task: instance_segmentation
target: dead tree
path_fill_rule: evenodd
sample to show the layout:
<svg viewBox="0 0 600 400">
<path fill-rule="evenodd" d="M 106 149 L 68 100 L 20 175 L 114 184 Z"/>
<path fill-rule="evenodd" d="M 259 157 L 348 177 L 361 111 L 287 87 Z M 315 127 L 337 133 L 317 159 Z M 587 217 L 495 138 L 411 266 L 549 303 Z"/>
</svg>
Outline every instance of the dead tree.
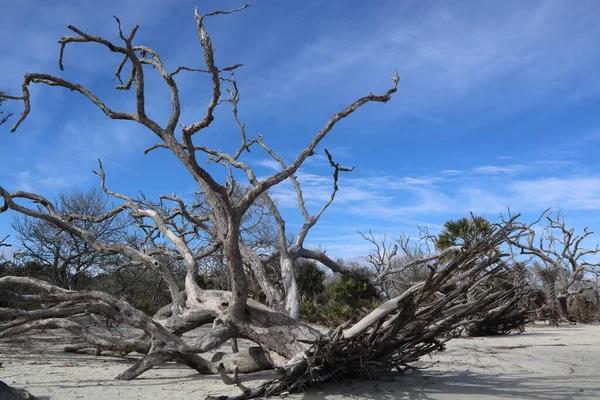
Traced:
<svg viewBox="0 0 600 400">
<path fill-rule="evenodd" d="M 386 243 L 386 237 L 376 240 L 371 233 L 362 237 L 374 246 L 374 251 L 366 257 L 374 272 L 374 281 L 380 284 L 383 292 L 389 297 L 389 293 L 402 293 L 409 288 L 426 279 L 430 260 L 439 258 L 443 261 L 451 259 L 454 254 L 474 246 L 480 246 L 478 239 L 487 237 L 492 225 L 483 218 L 472 215 L 456 221 L 446 221 L 444 232 L 437 236 L 430 235 L 427 231 L 422 231 L 419 240 L 413 240 L 404 234 L 399 237 L 394 245 Z M 465 293 L 467 301 L 477 294 L 495 288 L 506 293 L 512 293 L 511 297 L 502 297 L 473 317 L 473 322 L 456 331 L 457 335 L 479 336 L 505 334 L 517 331 L 523 332 L 525 324 L 530 320 L 530 308 L 528 300 L 532 289 L 526 284 L 524 264 L 515 260 L 512 253 L 510 259 L 501 261 L 489 267 L 495 270 L 493 274 L 487 274 L 491 271 L 482 271 L 480 275 L 472 275 L 469 279 L 474 282 L 478 282 L 473 289 Z M 430 249 L 437 249 L 439 253 L 432 253 Z M 479 257 L 486 257 L 482 252 Z"/>
<path fill-rule="evenodd" d="M 466 326 L 462 333 L 472 336 L 500 335 L 515 332 L 524 333 L 526 323 L 531 322 L 531 308 L 529 300 L 532 294 L 532 288 L 524 281 L 524 264 L 512 260 L 500 261 L 495 267 L 499 269 L 496 274 L 478 285 L 477 291 L 484 291 L 493 288 L 504 293 L 512 293 L 509 297 L 500 299 L 478 315 L 476 314 L 475 322 Z"/>
<path fill-rule="evenodd" d="M 2 109 L 3 104 L 7 99 L 8 101 L 8 94 L 2 91 L 0 91 L 0 125 L 2 125 L 7 122 L 12 115 L 12 113 L 7 113 L 9 114 L 4 115 L 4 111 Z"/>
<path fill-rule="evenodd" d="M 367 94 L 333 115 L 288 165 L 259 136 L 250 138 L 238 116 L 239 93 L 233 71 L 242 65 L 217 67 L 210 37 L 204 26 L 206 17 L 234 13 L 244 8 L 195 16 L 206 69 L 181 66 L 169 73 L 155 49 L 134 43 L 137 26 L 126 36 L 116 18 L 122 45 L 69 26 L 74 35 L 60 38 L 59 65 L 62 71 L 65 48 L 78 43 L 95 43 L 123 57 L 116 70 L 117 90 L 135 91 L 136 107 L 135 112 L 115 111 L 86 87 L 46 73 L 26 73 L 22 86 L 22 95 L 3 98 L 22 101 L 25 108 L 12 128 L 13 133 L 31 112 L 30 86 L 37 83 L 71 90 L 88 99 L 111 119 L 138 122 L 160 141 L 144 152 L 165 149 L 178 159 L 198 185 L 203 205 L 187 204 L 175 195 L 165 195 L 153 202 L 142 196 L 138 199 L 112 190 L 100 161 L 97 172 L 102 190 L 121 204 L 99 216 L 60 212 L 42 195 L 21 191 L 10 192 L 0 185 L 1 213 L 8 210 L 44 221 L 82 241 L 99 254 L 124 256 L 132 264 L 152 268 L 167 283 L 173 303 L 154 320 L 122 299 L 102 292 L 67 290 L 37 279 L 9 276 L 0 278 L 0 300 L 52 304 L 56 306 L 39 310 L 1 309 L 0 317 L 11 317 L 0 324 L 0 340 L 38 328 L 64 328 L 101 350 L 143 353 L 144 357 L 116 378 L 131 380 L 156 365 L 172 359 L 205 374 L 220 374 L 225 383 L 238 383 L 237 373 L 274 365 L 268 354 L 276 353 L 289 361 L 279 365 L 281 377 L 256 389 L 245 390 L 241 397 L 276 394 L 336 376 L 356 375 L 369 376 L 395 368 L 402 371 L 424 354 L 440 349 L 456 328 L 473 322 L 496 302 L 511 296 L 511 291 L 477 290 L 479 284 L 498 273 L 495 267 L 506 255 L 498 250 L 502 244 L 522 233 L 514 218 L 495 226 L 475 244 L 410 262 L 429 265 L 429 277 L 382 305 L 360 321 L 344 323 L 329 337 L 297 320 L 300 296 L 292 269 L 297 258 L 317 260 L 332 270 L 370 284 L 378 284 L 397 271 L 390 264 L 372 278 L 340 265 L 323 252 L 303 247 L 306 237 L 337 194 L 339 173 L 350 170 L 339 165 L 327 151 L 333 174 L 332 197 L 313 215 L 305 207 L 301 187 L 294 174 L 341 119 L 345 118 L 368 102 L 388 102 L 397 90 L 399 75 L 393 75 L 391 88 L 381 95 Z M 211 125 L 215 108 L 224 103 L 231 105 L 242 143 L 232 155 L 194 143 L 195 135 Z M 179 73 L 200 73 L 212 82 L 209 105 L 201 119 L 185 125 L 180 121 L 181 105 L 176 78 Z M 252 206 L 262 200 L 277 225 L 278 243 L 269 255 L 261 254 L 245 242 L 243 222 Z M 285 222 L 268 190 L 288 178 L 293 183 L 305 221 L 294 242 L 288 243 Z M 126 212 L 134 219 L 147 247 L 126 242 L 104 242 L 89 233 L 82 222 L 98 224 Z M 170 92 L 171 115 L 163 126 L 146 115 L 146 72 L 159 73 Z M 221 251 L 231 290 L 203 290 L 197 283 L 199 263 Z M 117 338 L 77 323 L 69 317 L 90 312 L 142 330 L 145 334 L 134 338 Z M 245 338 L 260 344 L 261 348 L 220 360 L 210 361 L 201 356 L 232 338 Z M 259 179 L 244 158 L 251 148 L 260 148 L 281 165 L 281 170 L 263 180 Z M 248 272 L 256 277 L 270 307 L 249 298 Z M 229 180 L 220 183 L 203 166 L 205 158 L 228 169 Z M 213 327 L 201 337 L 191 341 L 180 334 L 206 324 Z M 276 285 L 266 267 L 278 259 L 283 286 Z M 236 169 L 245 173 L 250 187 L 241 191 L 233 176 Z M 174 264 L 184 266 L 185 276 L 182 288 L 174 272 Z M 223 89 L 230 95 L 222 99 Z M 123 76 L 126 65 L 131 69 Z"/>
<path fill-rule="evenodd" d="M 22 260 L 31 261 L 39 264 L 44 267 L 45 274 L 44 279 L 61 287 L 79 289 L 79 281 L 84 276 L 104 267 L 114 261 L 96 252 L 88 246 L 87 242 L 42 220 L 20 216 L 16 216 L 12 225 L 17 234 L 17 239 L 19 243 L 19 255 Z M 60 192 L 55 207 L 60 214 L 74 214 L 96 216 L 110 209 L 108 196 L 101 191 L 96 189 L 86 192 L 77 189 L 69 192 Z M 120 214 L 99 223 L 91 221 L 80 221 L 80 227 L 89 232 L 98 240 L 105 242 L 114 242 L 121 239 L 131 221 L 124 215 Z"/>
<path fill-rule="evenodd" d="M 595 275 L 594 284 L 594 292 L 596 311 L 595 319 L 600 322 L 600 291 L 599 278 L 600 273 L 596 271 Z"/>
<path fill-rule="evenodd" d="M 548 297 L 550 309 L 554 311 L 556 302 L 558 316 L 564 320 L 569 320 L 569 302 L 582 294 L 586 287 L 583 283 L 585 272 L 596 273 L 600 266 L 600 262 L 591 262 L 589 257 L 599 253 L 600 246 L 590 249 L 584 247 L 583 241 L 594 233 L 585 227 L 582 234 L 576 234 L 575 228 L 567 228 L 561 211 L 554 216 L 549 214 L 547 209 L 534 224 L 520 224 L 523 230 L 523 234 L 510 242 L 510 245 L 519 250 L 520 254 L 535 257 L 541 264 L 540 269 L 544 283 L 549 290 Z M 536 232 L 534 227 L 544 217 L 548 224 L 540 232 Z"/>
</svg>

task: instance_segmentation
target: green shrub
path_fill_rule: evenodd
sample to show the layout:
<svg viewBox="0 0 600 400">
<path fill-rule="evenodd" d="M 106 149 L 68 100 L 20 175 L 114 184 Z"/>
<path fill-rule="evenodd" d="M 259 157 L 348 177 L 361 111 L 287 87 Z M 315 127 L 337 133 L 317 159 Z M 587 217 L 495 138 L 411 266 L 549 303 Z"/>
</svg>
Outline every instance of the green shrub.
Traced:
<svg viewBox="0 0 600 400">
<path fill-rule="evenodd" d="M 294 268 L 295 275 L 299 291 L 300 291 L 302 300 L 304 302 L 318 299 L 322 294 L 325 288 L 326 273 L 320 269 L 316 262 L 309 260 L 301 260 L 295 263 Z"/>
<path fill-rule="evenodd" d="M 379 291 L 371 285 L 351 279 L 345 276 L 335 276 L 325 287 L 319 296 L 303 301 L 300 308 L 300 318 L 308 322 L 319 323 L 328 326 L 336 326 L 352 318 L 357 319 L 361 318 L 378 306 L 382 300 Z M 366 269 L 360 268 L 360 272 L 366 273 Z"/>
</svg>

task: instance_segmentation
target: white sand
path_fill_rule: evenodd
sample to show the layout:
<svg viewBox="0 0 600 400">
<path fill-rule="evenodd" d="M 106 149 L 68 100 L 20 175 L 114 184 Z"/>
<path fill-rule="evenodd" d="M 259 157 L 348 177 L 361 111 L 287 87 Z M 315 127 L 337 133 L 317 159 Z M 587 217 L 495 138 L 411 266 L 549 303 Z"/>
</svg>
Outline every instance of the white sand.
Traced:
<svg viewBox="0 0 600 400">
<path fill-rule="evenodd" d="M 448 343 L 448 351 L 423 359 L 421 366 L 437 361 L 436 365 L 422 372 L 413 372 L 376 382 L 350 381 L 342 383 L 328 383 L 288 397 L 292 399 L 468 399 L 600 399 L 600 325 L 564 326 L 557 328 L 538 324 L 528 326 L 527 332 L 521 335 L 453 340 Z M 133 381 L 127 382 L 113 380 L 132 362 L 120 357 L 60 353 L 64 344 L 30 341 L 28 337 L 22 337 L 20 341 L 0 341 L 0 379 L 12 386 L 25 388 L 38 397 L 55 400 L 90 399 L 203 399 L 208 394 L 239 394 L 238 388 L 224 386 L 218 378 L 202 376 L 185 367 L 171 364 L 150 371 Z M 258 385 L 262 380 L 274 376 L 271 370 L 246 376 L 247 386 Z M 48 334 L 35 334 L 37 338 L 48 338 Z M 18 345 L 28 345 L 26 350 Z"/>
</svg>

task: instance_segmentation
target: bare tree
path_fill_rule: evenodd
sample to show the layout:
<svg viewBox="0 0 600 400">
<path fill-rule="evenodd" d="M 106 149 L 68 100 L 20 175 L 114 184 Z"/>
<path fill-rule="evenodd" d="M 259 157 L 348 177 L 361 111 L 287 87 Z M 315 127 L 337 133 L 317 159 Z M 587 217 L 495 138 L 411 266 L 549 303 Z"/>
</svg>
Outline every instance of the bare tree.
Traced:
<svg viewBox="0 0 600 400">
<path fill-rule="evenodd" d="M 307 325 L 297 321 L 300 295 L 293 271 L 294 261 L 300 258 L 318 261 L 334 271 L 370 284 L 378 284 L 397 270 L 388 264 L 373 278 L 339 264 L 322 251 L 304 248 L 305 240 L 311 229 L 334 200 L 338 189 L 339 173 L 352 170 L 341 166 L 327 153 L 333 173 L 331 198 L 313 215 L 307 210 L 296 172 L 339 121 L 369 102 L 388 102 L 397 90 L 399 75 L 393 75 L 391 88 L 381 95 L 367 94 L 333 115 L 288 165 L 265 143 L 262 135 L 250 138 L 238 116 L 239 93 L 234 72 L 241 64 L 221 68 L 216 65 L 211 39 L 204 26 L 206 17 L 231 14 L 244 8 L 195 15 L 206 68 L 200 69 L 181 66 L 169 73 L 156 51 L 149 47 L 133 43 L 138 26 L 125 35 L 117 18 L 121 46 L 69 25 L 74 35 L 60 38 L 59 65 L 62 69 L 65 48 L 76 43 L 95 43 L 123 57 L 116 70 L 117 90 L 135 90 L 136 112 L 117 111 L 110 108 L 96 95 L 82 85 L 44 73 L 25 74 L 21 96 L 4 98 L 23 101 L 24 110 L 12 128 L 13 133 L 31 112 L 30 85 L 41 84 L 68 89 L 86 97 L 111 119 L 134 121 L 155 135 L 159 142 L 146 150 L 166 149 L 176 157 L 195 181 L 201 194 L 201 204 L 188 204 L 175 195 L 166 195 L 154 202 L 143 196 L 136 198 L 111 190 L 101 162 L 97 171 L 102 191 L 121 202 L 118 206 L 94 216 L 60 210 L 43 196 L 23 191 L 10 192 L 0 185 L 0 195 L 4 200 L 0 213 L 9 210 L 43 221 L 81 241 L 99 254 L 122 256 L 130 263 L 154 270 L 167 283 L 172 301 L 169 309 L 159 313 L 165 320 L 152 319 L 125 301 L 105 292 L 68 290 L 36 279 L 9 276 L 0 278 L 0 288 L 18 286 L 36 292 L 1 291 L 0 299 L 54 303 L 62 306 L 29 312 L 20 310 L 1 311 L 15 318 L 0 324 L 0 339 L 38 328 L 64 328 L 102 350 L 136 351 L 146 355 L 117 378 L 133 379 L 154 366 L 169 360 L 181 362 L 202 373 L 220 373 L 225 383 L 238 384 L 237 373 L 256 369 L 256 351 L 268 359 L 271 351 L 289 360 L 279 366 L 284 373 L 281 377 L 256 389 L 244 389 L 243 398 L 274 394 L 333 377 L 351 374 L 371 374 L 395 368 L 401 371 L 424 354 L 443 348 L 443 343 L 451 337 L 447 333 L 473 321 L 471 317 L 513 293 L 492 290 L 478 291 L 465 302 L 464 297 L 482 280 L 497 273 L 495 266 L 505 255 L 497 248 L 521 231 L 514 223 L 516 216 L 502 224 L 495 225 L 472 246 L 432 255 L 413 263 L 427 264 L 430 271 L 425 281 L 416 284 L 354 324 L 350 321 L 342 325 L 329 338 Z M 233 154 L 195 144 L 195 135 L 211 125 L 215 108 L 222 103 L 231 104 L 235 123 L 239 127 L 241 144 Z M 189 124 L 180 122 L 181 106 L 176 76 L 188 72 L 207 75 L 212 83 L 210 102 L 202 118 Z M 305 220 L 296 238 L 289 242 L 284 219 L 268 190 L 287 179 L 294 185 L 300 209 Z M 139 338 L 119 339 L 90 330 L 68 318 L 84 309 L 141 329 L 146 333 Z M 159 74 L 170 91 L 171 113 L 167 123 L 162 126 L 147 115 L 145 74 L 151 71 Z M 133 244 L 127 241 L 107 242 L 93 235 L 88 224 L 99 224 L 127 212 L 135 221 L 144 245 Z M 257 202 L 263 202 L 278 228 L 276 246 L 250 246 L 244 225 L 258 219 L 248 214 Z M 231 364 L 225 359 L 212 362 L 199 355 L 215 348 L 231 338 L 245 338 L 262 345 L 252 354 L 239 354 L 235 360 L 246 360 L 248 364 Z M 229 290 L 202 289 L 198 284 L 199 267 L 205 259 L 218 254 L 227 270 Z M 281 165 L 279 171 L 261 181 L 242 157 L 257 146 Z M 220 183 L 202 165 L 200 158 L 206 157 L 213 163 L 224 166 L 229 173 L 228 181 Z M 284 305 L 279 312 L 250 298 L 249 276 L 255 277 L 270 306 Z M 199 339 L 189 340 L 179 335 L 202 324 L 211 324 L 212 328 Z M 282 286 L 274 282 L 267 268 L 278 259 Z M 182 288 L 176 276 L 174 262 L 186 269 Z M 238 185 L 233 170 L 240 170 L 247 178 L 249 186 Z M 123 69 L 130 65 L 129 74 L 123 78 Z M 223 89 L 230 95 L 222 99 Z"/>
<path fill-rule="evenodd" d="M 22 261 L 34 261 L 46 268 L 47 273 L 44 279 L 66 289 L 81 289 L 80 282 L 81 278 L 100 272 L 111 261 L 110 257 L 96 251 L 88 245 L 86 241 L 66 231 L 62 231 L 46 221 L 24 216 L 16 216 L 13 223 L 13 229 L 17 232 L 19 243 L 19 251 Z M 91 217 L 102 214 L 110 209 L 108 196 L 100 190 L 94 189 L 88 193 L 74 188 L 69 192 L 60 192 L 55 209 L 62 214 L 74 214 Z M 111 243 L 119 242 L 124 240 L 127 229 L 131 223 L 130 219 L 124 214 L 118 214 L 99 223 L 83 220 L 78 222 L 78 226 L 92 235 L 96 240 Z"/>
<path fill-rule="evenodd" d="M 400 271 L 390 277 L 386 281 L 392 284 L 394 289 L 393 294 L 400 294 L 407 290 L 415 284 L 425 280 L 428 275 L 429 271 L 427 263 L 419 262 L 414 262 L 425 259 L 430 256 L 427 252 L 424 247 L 417 243 L 413 243 L 405 242 L 402 247 L 403 253 L 399 258 L 392 260 L 395 264 L 394 268 Z"/>
<path fill-rule="evenodd" d="M 371 232 L 367 235 L 361 233 L 362 238 L 370 243 L 373 249 L 365 258 L 372 272 L 370 282 L 378 286 L 387 299 L 395 297 L 416 284 L 425 280 L 431 271 L 427 266 L 428 259 L 437 260 L 439 254 L 432 254 L 429 250 L 427 244 L 428 238 L 423 237 L 416 241 L 406 235 L 402 235 L 393 241 L 389 242 L 386 235 L 377 239 Z M 449 253 L 458 248 L 454 247 Z"/>
<path fill-rule="evenodd" d="M 586 288 L 582 283 L 586 272 L 596 273 L 600 266 L 600 262 L 590 262 L 590 256 L 600 253 L 600 246 L 590 249 L 584 247 L 583 241 L 594 233 L 585 227 L 582 234 L 576 234 L 575 228 L 567 228 L 563 215 L 560 211 L 553 217 L 547 209 L 535 224 L 522 224 L 523 233 L 509 244 L 520 250 L 520 254 L 535 257 L 541 264 L 538 269 L 545 285 L 548 289 L 548 300 L 553 310 L 557 302 L 559 317 L 565 320 L 569 319 L 568 300 L 580 295 Z M 547 221 L 547 225 L 540 231 L 536 231 L 535 226 L 543 217 Z"/>
<path fill-rule="evenodd" d="M 10 99 L 10 98 L 6 92 L 0 91 L 0 125 L 2 125 L 8 121 L 8 119 L 14 114 L 10 113 L 4 115 L 4 111 L 2 110 L 3 104 L 6 100 Z"/>
<path fill-rule="evenodd" d="M 600 321 L 600 287 L 599 282 L 600 274 L 599 272 L 595 272 L 594 283 L 594 293 L 596 309 L 596 315 L 595 317 L 597 321 Z"/>
</svg>

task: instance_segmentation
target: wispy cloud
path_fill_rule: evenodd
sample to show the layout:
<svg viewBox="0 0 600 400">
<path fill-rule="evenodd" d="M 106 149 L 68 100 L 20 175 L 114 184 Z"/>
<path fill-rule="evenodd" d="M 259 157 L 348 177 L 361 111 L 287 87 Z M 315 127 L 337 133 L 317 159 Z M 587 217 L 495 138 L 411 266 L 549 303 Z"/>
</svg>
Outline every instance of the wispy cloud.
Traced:
<svg viewBox="0 0 600 400">
<path fill-rule="evenodd" d="M 29 168 L 18 171 L 14 171 L 10 174 L 13 178 L 6 181 L 11 189 L 16 190 L 20 190 L 32 192 L 42 192 L 49 189 L 54 190 L 60 189 L 69 186 L 68 178 L 75 175 L 66 175 L 58 171 L 54 166 L 43 163 L 38 163 Z"/>
<path fill-rule="evenodd" d="M 267 168 L 275 171 L 279 171 L 282 169 L 280 164 L 276 161 L 271 159 L 261 159 L 251 162 L 255 165 Z"/>
<path fill-rule="evenodd" d="M 588 210 L 600 210 L 600 177 L 594 177 L 586 178 L 574 176 L 563 178 L 545 178 L 509 181 L 492 186 L 487 185 L 462 187 L 455 195 L 456 203 L 463 205 L 463 210 L 484 213 L 496 213 L 505 211 L 510 208 L 519 212 L 533 211 L 537 212 L 550 207 L 567 209 L 572 212 Z"/>
<path fill-rule="evenodd" d="M 444 193 L 430 187 L 433 183 L 440 182 L 442 178 L 434 177 L 413 178 L 409 177 L 377 176 L 368 176 L 364 177 L 345 177 L 339 184 L 340 188 L 330 212 L 335 213 L 344 213 L 381 220 L 386 220 L 412 224 L 414 226 L 419 225 L 433 225 L 430 222 L 416 220 L 411 216 L 429 213 L 438 213 L 447 211 L 452 208 L 452 204 Z M 332 192 L 332 177 L 306 173 L 299 173 L 298 178 L 307 204 L 316 210 L 328 201 Z M 280 207 L 289 208 L 297 208 L 297 195 L 290 182 L 285 182 L 274 189 L 274 194 Z M 400 198 L 405 199 L 399 204 L 397 203 Z"/>
<path fill-rule="evenodd" d="M 442 174 L 449 175 L 458 175 L 464 172 L 460 170 L 448 169 L 450 170 L 441 170 Z"/>
<path fill-rule="evenodd" d="M 24 171 L 19 171 L 16 175 L 16 183 L 15 185 L 21 190 L 30 192 L 33 191 L 33 184 L 31 180 L 31 173 L 27 170 L 22 170 Z"/>
<path fill-rule="evenodd" d="M 520 174 L 529 173 L 532 167 L 525 165 L 513 165 L 504 167 L 490 166 L 474 167 L 469 174 L 456 180 L 447 181 L 437 176 L 414 178 L 406 177 L 378 176 L 355 177 L 344 179 L 340 184 L 340 190 L 331 212 L 360 216 L 376 220 L 434 227 L 439 227 L 439 220 L 448 216 L 464 215 L 470 212 L 494 216 L 510 209 L 519 212 L 538 212 L 549 207 L 560 208 L 567 208 L 572 211 L 583 210 L 600 210 L 600 176 L 590 177 L 567 176 L 560 178 L 522 178 Z M 331 183 L 329 177 L 312 174 L 301 174 L 302 186 L 308 204 L 315 206 L 328 200 L 331 192 Z M 296 192 L 289 186 L 284 186 L 275 190 L 275 196 L 279 199 L 281 207 L 297 207 Z M 493 181 L 488 180 L 489 174 L 495 177 Z"/>
<path fill-rule="evenodd" d="M 539 208 L 548 207 L 564 208 L 574 210 L 600 210 L 600 177 L 581 177 L 575 176 L 568 178 L 548 178 L 515 182 L 509 185 L 509 189 L 513 192 L 518 202 L 527 207 Z"/>
<path fill-rule="evenodd" d="M 473 170 L 474 173 L 479 174 L 498 174 L 502 173 L 513 174 L 524 170 L 528 167 L 522 165 L 515 164 L 517 165 L 500 166 L 496 166 L 490 165 L 475 167 Z"/>
<path fill-rule="evenodd" d="M 353 26 L 346 29 L 338 27 L 329 35 L 324 35 L 314 40 L 307 40 L 305 45 L 295 49 L 295 56 L 275 63 L 268 79 L 256 83 L 266 88 L 270 96 L 285 100 L 295 96 L 305 95 L 310 87 L 323 93 L 323 84 L 316 88 L 308 82 L 325 82 L 326 87 L 347 78 L 355 84 L 351 88 L 376 88 L 383 79 L 373 81 L 374 77 L 387 77 L 397 66 L 403 78 L 402 91 L 411 94 L 399 100 L 398 111 L 407 109 L 413 112 L 441 105 L 459 97 L 466 102 L 450 104 L 459 107 L 470 103 L 468 98 L 461 97 L 468 92 L 473 92 L 479 105 L 503 105 L 506 110 L 514 110 L 515 106 L 545 100 L 539 95 L 550 91 L 565 90 L 561 78 L 570 76 L 569 90 L 573 92 L 587 85 L 584 81 L 577 79 L 577 72 L 592 67 L 591 60 L 600 54 L 600 49 L 581 36 L 583 26 L 590 30 L 588 37 L 600 34 L 600 28 L 594 21 L 593 3 L 572 7 L 567 1 L 535 1 L 519 7 L 506 7 L 501 12 L 494 7 L 487 7 L 482 3 L 449 8 L 440 5 L 428 7 L 408 21 L 399 2 L 389 6 L 384 17 L 357 35 Z M 499 85 L 493 96 L 477 94 L 479 87 L 495 84 L 504 79 L 512 86 L 522 85 L 518 95 Z M 556 58 L 570 60 L 564 63 L 555 63 Z"/>
</svg>

